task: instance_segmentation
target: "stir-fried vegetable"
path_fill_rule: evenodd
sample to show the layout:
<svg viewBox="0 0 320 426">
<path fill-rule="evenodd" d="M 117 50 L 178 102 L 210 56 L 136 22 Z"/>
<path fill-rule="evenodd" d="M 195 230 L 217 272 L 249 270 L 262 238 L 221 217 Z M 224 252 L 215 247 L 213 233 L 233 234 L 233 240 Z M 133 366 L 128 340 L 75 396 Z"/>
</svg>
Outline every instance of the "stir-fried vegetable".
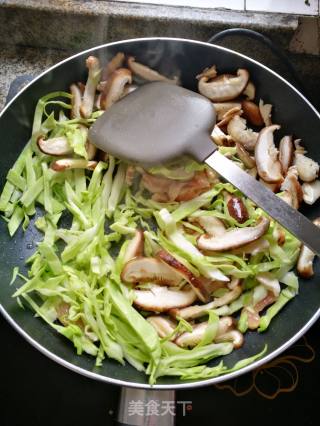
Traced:
<svg viewBox="0 0 320 426">
<path fill-rule="evenodd" d="M 53 92 L 41 98 L 36 107 L 31 138 L 9 172 L 0 199 L 0 207 L 12 237 L 21 224 L 25 230 L 39 205 L 40 209 L 35 225 L 44 235 L 33 254 L 26 262 L 29 268 L 28 276 L 24 278 L 15 267 L 11 283 L 22 282 L 13 295 L 19 302 L 23 301 L 50 326 L 73 342 L 78 354 L 86 353 L 96 358 L 96 365 L 100 366 L 106 356 L 145 372 L 153 384 L 160 376 L 178 376 L 185 380 L 205 379 L 237 370 L 261 357 L 266 349 L 227 368 L 222 361 L 212 368 L 206 365 L 209 360 L 228 354 L 242 345 L 247 330 L 265 331 L 278 313 L 298 292 L 298 278 L 292 270 L 299 256 L 300 243 L 231 185 L 223 182 L 208 168 L 185 157 L 172 164 L 146 169 L 127 164 L 94 148 L 88 139 L 88 129 L 103 111 L 135 88 L 131 79 L 162 80 L 178 83 L 176 78 L 169 79 L 129 57 L 128 68 L 122 68 L 126 55 L 118 54 L 103 71 L 97 58 L 91 57 L 87 59 L 88 79 L 85 86 L 73 84 L 69 92 Z M 292 138 L 287 137 L 281 142 L 280 157 L 273 141 L 273 133 L 279 126 L 271 126 L 270 105 L 254 104 L 254 89 L 248 71 L 240 69 L 235 77 L 229 74 L 218 77 L 214 66 L 199 75 L 199 91 L 215 102 L 219 119 L 212 136 L 223 154 L 276 191 L 287 201 L 298 207 L 303 197 L 299 178 L 314 184 L 304 177 L 302 159 L 305 152 L 297 142 L 295 160 Z M 312 274 L 313 255 L 302 248 L 299 260 L 300 269 L 306 276 Z M 72 219 L 70 227 L 64 227 L 62 218 L 68 215 Z M 319 167 L 313 162 L 312 179 L 316 179 Z M 242 114 L 255 129 L 248 128 Z"/>
</svg>

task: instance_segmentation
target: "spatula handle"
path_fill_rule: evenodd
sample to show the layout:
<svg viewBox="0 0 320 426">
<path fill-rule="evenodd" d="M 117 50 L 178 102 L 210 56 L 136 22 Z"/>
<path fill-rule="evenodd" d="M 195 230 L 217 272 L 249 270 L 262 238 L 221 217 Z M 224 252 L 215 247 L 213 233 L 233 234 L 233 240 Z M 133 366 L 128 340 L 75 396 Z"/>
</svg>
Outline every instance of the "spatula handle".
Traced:
<svg viewBox="0 0 320 426">
<path fill-rule="evenodd" d="M 205 160 L 206 164 L 238 189 L 260 207 L 281 225 L 294 235 L 320 257 L 320 229 L 303 215 L 293 208 L 247 173 L 223 155 L 217 150 Z"/>
</svg>

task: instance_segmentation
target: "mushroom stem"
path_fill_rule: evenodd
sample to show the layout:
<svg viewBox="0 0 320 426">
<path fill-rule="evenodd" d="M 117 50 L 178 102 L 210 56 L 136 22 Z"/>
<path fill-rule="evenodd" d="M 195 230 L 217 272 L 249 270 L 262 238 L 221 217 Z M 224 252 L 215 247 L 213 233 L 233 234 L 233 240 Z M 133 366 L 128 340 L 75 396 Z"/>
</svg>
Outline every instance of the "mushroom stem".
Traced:
<svg viewBox="0 0 320 426">
<path fill-rule="evenodd" d="M 133 302 L 135 306 L 146 311 L 159 312 L 164 312 L 174 308 L 180 308 L 184 307 L 189 306 L 198 298 L 192 288 L 188 285 L 182 290 L 172 290 L 167 287 L 154 285 L 150 290 L 134 290 L 135 298 Z"/>
<path fill-rule="evenodd" d="M 53 170 L 58 171 L 64 171 L 70 169 L 81 169 L 94 170 L 98 163 L 95 161 L 90 161 L 82 159 L 61 159 L 51 163 L 51 167 Z"/>
<path fill-rule="evenodd" d="M 197 345 L 201 341 L 205 334 L 206 330 L 208 326 L 208 322 L 202 322 L 193 326 L 193 332 L 184 332 L 174 340 L 176 344 L 181 347 L 193 347 Z M 229 333 L 234 325 L 234 320 L 230 317 L 223 317 L 219 319 L 218 328 L 214 341 L 219 342 L 223 340 L 227 333 Z M 233 340 L 230 334 L 228 340 Z"/>
<path fill-rule="evenodd" d="M 213 301 L 203 305 L 194 305 L 190 307 L 182 309 L 174 309 L 169 312 L 171 316 L 175 317 L 179 317 L 187 320 L 189 319 L 193 319 L 201 317 L 207 314 L 209 310 L 215 309 L 222 306 L 229 304 L 238 298 L 242 292 L 242 288 L 240 284 L 230 291 L 223 296 L 215 299 Z"/>
<path fill-rule="evenodd" d="M 131 71 L 136 75 L 148 81 L 163 81 L 169 83 L 178 84 L 178 80 L 177 78 L 173 79 L 170 79 L 164 76 L 163 75 L 147 66 L 140 63 L 136 61 L 134 57 L 130 56 L 128 59 L 128 66 Z"/>
<path fill-rule="evenodd" d="M 86 65 L 88 69 L 88 78 L 86 83 L 80 110 L 81 115 L 86 118 L 90 117 L 92 113 L 95 99 L 95 95 L 98 83 L 99 83 L 101 74 L 100 63 L 99 59 L 93 56 L 89 56 L 86 61 Z"/>
<path fill-rule="evenodd" d="M 147 321 L 154 327 L 158 334 L 160 338 L 164 338 L 168 336 L 172 335 L 176 326 L 176 321 L 175 323 L 172 319 L 159 315 L 156 315 L 152 316 L 148 316 Z M 173 335 L 170 340 L 174 340 L 175 336 Z"/>
</svg>

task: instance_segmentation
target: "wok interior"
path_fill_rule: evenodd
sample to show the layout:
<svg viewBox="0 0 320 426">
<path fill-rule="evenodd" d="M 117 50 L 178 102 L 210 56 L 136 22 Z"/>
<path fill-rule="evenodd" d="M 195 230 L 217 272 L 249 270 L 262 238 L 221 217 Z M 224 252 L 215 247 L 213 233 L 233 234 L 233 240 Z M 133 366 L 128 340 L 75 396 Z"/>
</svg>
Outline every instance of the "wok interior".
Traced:
<svg viewBox="0 0 320 426">
<path fill-rule="evenodd" d="M 276 137 L 277 141 L 281 135 L 292 134 L 297 138 L 301 138 L 311 157 L 320 163 L 320 147 L 318 139 L 320 132 L 320 119 L 316 112 L 286 83 L 259 65 L 233 52 L 214 46 L 184 40 L 164 39 L 146 39 L 123 42 L 98 48 L 66 61 L 37 80 L 15 100 L 0 118 L 0 142 L 2 150 L 0 157 L 0 185 L 3 187 L 7 173 L 30 136 L 33 114 L 37 100 L 43 95 L 56 90 L 67 90 L 71 83 L 86 80 L 85 58 L 90 54 L 97 55 L 103 64 L 119 51 L 135 56 L 137 60 L 154 68 L 168 76 L 179 75 L 183 86 L 196 91 L 197 83 L 195 76 L 206 67 L 216 63 L 219 72 L 232 72 L 241 67 L 248 69 L 257 89 L 257 96 L 274 105 L 273 122 L 281 124 L 282 128 Z M 0 302 L 8 314 L 24 332 L 48 351 L 69 363 L 84 370 L 87 374 L 94 373 L 98 374 L 102 380 L 119 380 L 148 386 L 147 377 L 129 365 L 123 366 L 112 360 L 106 359 L 100 369 L 94 366 L 95 358 L 85 355 L 77 356 L 73 345 L 66 339 L 55 332 L 41 320 L 33 316 L 30 311 L 21 309 L 12 297 L 15 287 L 9 287 L 13 266 L 19 266 L 21 272 L 27 272 L 23 261 L 33 253 L 35 242 L 42 239 L 42 234 L 31 224 L 25 234 L 20 228 L 12 240 L 9 236 L 5 222 L 0 220 Z M 309 280 L 300 280 L 300 292 L 273 321 L 266 333 L 247 332 L 244 346 L 224 358 L 226 365 L 231 366 L 237 361 L 257 353 L 267 344 L 268 348 L 265 357 L 271 354 L 295 336 L 310 321 L 316 317 L 319 308 L 320 286 L 317 281 L 320 273 L 318 260 L 315 266 L 315 276 Z M 311 208 L 305 207 L 302 212 L 311 219 L 320 216 L 320 203 Z M 187 382 L 174 378 L 159 378 L 157 385 L 180 385 Z M 217 360 L 213 360 L 209 365 L 217 364 Z M 221 377 L 209 381 L 221 381 Z M 222 378 L 228 379 L 228 374 Z"/>
</svg>

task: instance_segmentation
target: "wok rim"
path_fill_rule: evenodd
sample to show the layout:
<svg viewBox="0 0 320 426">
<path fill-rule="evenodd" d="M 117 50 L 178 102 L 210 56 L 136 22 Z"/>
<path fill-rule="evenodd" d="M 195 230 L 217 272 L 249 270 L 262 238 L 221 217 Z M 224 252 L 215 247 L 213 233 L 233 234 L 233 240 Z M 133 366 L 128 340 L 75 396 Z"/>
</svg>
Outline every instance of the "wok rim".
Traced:
<svg viewBox="0 0 320 426">
<path fill-rule="evenodd" d="M 320 307 L 305 325 L 293 336 L 286 342 L 269 354 L 243 368 L 233 372 L 213 378 L 176 384 L 157 384 L 151 385 L 147 383 L 139 383 L 112 378 L 85 369 L 77 366 L 48 350 L 38 342 L 25 331 L 17 323 L 9 314 L 4 307 L 0 303 L 0 312 L 12 327 L 29 343 L 42 354 L 64 367 L 74 372 L 95 380 L 119 386 L 141 389 L 166 390 L 180 390 L 207 386 L 230 380 L 247 373 L 269 362 L 287 349 L 304 335 L 317 320 L 320 316 Z M 219 45 L 209 43 L 190 39 L 170 37 L 144 37 L 124 40 L 103 44 L 84 50 L 66 58 L 42 72 L 18 92 L 8 103 L 0 113 L 0 119 L 18 97 L 37 81 L 50 72 L 61 65 L 82 55 L 97 50 L 127 43 L 135 43 L 139 41 L 155 41 L 159 40 L 181 42 L 195 45 L 210 46 L 222 51 L 228 52 L 254 64 L 266 70 L 284 83 L 299 96 L 311 109 L 320 120 L 320 114 L 308 99 L 295 87 L 283 77 L 265 65 L 243 54 Z"/>
</svg>

